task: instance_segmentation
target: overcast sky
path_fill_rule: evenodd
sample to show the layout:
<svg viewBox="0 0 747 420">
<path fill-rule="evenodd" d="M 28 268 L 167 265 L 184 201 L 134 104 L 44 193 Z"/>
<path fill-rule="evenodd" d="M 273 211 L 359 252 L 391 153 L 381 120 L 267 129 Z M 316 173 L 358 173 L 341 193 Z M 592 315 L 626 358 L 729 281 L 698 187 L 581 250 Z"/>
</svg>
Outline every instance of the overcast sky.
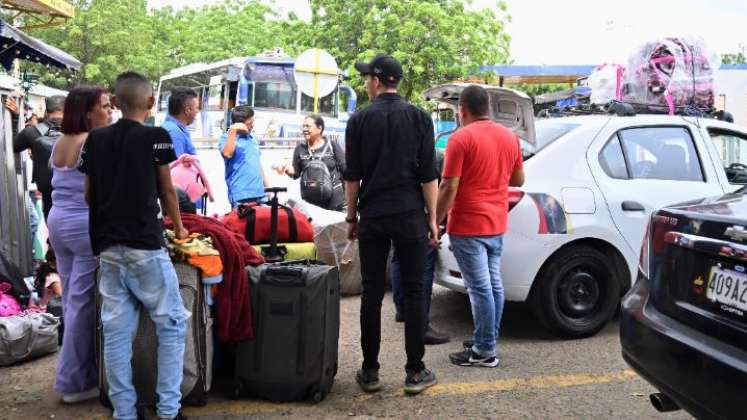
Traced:
<svg viewBox="0 0 747 420">
<path fill-rule="evenodd" d="M 644 40 L 667 35 L 695 35 L 703 37 L 715 53 L 737 52 L 742 47 L 747 48 L 747 1 L 741 0 L 507 0 L 508 11 L 512 18 L 507 30 L 512 37 L 511 56 L 516 64 L 598 64 L 606 62 L 616 62 L 623 63 L 632 50 Z M 282 13 L 292 10 L 301 17 L 307 17 L 310 13 L 307 0 L 264 0 Z M 194 5 L 213 3 L 221 0 L 148 0 L 151 7 Z M 495 0 L 473 0 L 473 8 L 493 7 Z"/>
</svg>

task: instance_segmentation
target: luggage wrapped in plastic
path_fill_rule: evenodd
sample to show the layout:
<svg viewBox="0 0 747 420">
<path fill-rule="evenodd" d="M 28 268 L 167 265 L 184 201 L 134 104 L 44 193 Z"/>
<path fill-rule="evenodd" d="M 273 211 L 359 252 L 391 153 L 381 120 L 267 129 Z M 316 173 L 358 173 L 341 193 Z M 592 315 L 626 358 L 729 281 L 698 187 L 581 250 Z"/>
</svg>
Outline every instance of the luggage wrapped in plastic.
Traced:
<svg viewBox="0 0 747 420">
<path fill-rule="evenodd" d="M 622 88 L 624 67 L 617 64 L 603 64 L 594 69 L 594 70 L 588 78 L 588 85 L 591 89 L 590 101 L 595 104 L 606 104 L 613 100 L 621 100 L 622 96 Z"/>
<path fill-rule="evenodd" d="M 703 40 L 697 37 L 666 37 L 645 43 L 630 56 L 623 78 L 622 100 L 629 103 L 659 106 L 673 115 L 676 107 L 692 107 L 702 109 L 711 109 L 714 105 L 714 72 L 720 64 L 720 58 L 708 50 Z"/>
<path fill-rule="evenodd" d="M 309 216 L 314 230 L 314 241 L 316 245 L 317 258 L 327 264 L 338 267 L 340 279 L 341 296 L 359 295 L 362 291 L 362 285 L 358 247 L 358 241 L 349 241 L 347 237 L 347 224 L 345 220 L 345 214 L 337 211 L 327 210 L 296 198 L 288 198 L 288 206 L 297 209 Z"/>
</svg>

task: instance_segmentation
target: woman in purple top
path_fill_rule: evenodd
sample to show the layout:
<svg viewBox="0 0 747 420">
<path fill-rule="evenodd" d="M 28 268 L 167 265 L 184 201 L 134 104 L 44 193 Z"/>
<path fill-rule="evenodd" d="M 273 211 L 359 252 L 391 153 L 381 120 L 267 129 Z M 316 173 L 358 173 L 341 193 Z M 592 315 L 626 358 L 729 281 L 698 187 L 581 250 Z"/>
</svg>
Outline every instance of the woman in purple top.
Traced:
<svg viewBox="0 0 747 420">
<path fill-rule="evenodd" d="M 61 128 L 63 135 L 54 146 L 49 164 L 52 169 L 52 207 L 48 220 L 50 243 L 56 254 L 58 271 L 62 282 L 62 301 L 65 324 L 61 354 L 59 358 L 54 389 L 63 395 L 63 402 L 73 403 L 97 397 L 98 376 L 95 361 L 94 341 L 95 323 L 95 274 L 98 263 L 92 252 L 89 234 L 89 210 L 84 195 L 85 175 L 77 170 L 81 159 L 81 150 L 90 130 L 110 125 L 112 111 L 108 93 L 101 87 L 81 86 L 73 89 L 67 96 Z"/>
</svg>

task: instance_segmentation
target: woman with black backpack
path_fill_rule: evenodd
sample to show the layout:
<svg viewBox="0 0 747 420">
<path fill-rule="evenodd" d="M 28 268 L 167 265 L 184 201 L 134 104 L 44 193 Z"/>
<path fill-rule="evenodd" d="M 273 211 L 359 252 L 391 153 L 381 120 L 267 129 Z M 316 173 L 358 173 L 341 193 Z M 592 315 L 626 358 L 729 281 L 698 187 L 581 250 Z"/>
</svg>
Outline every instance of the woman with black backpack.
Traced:
<svg viewBox="0 0 747 420">
<path fill-rule="evenodd" d="M 297 145 L 294 152 L 292 165 L 274 167 L 279 174 L 286 174 L 295 179 L 300 179 L 302 199 L 317 206 L 330 210 L 343 211 L 345 201 L 342 174 L 345 169 L 345 154 L 337 143 L 326 138 L 323 134 L 325 125 L 322 117 L 318 115 L 308 115 L 302 122 L 302 134 L 305 140 Z"/>
</svg>

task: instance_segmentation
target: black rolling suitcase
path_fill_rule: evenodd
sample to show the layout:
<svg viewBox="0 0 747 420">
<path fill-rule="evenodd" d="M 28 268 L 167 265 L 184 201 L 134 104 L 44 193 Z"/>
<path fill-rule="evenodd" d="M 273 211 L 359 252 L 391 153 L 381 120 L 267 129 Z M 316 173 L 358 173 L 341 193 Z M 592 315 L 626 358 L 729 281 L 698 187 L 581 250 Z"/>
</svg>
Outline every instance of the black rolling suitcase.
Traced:
<svg viewBox="0 0 747 420">
<path fill-rule="evenodd" d="M 340 313 L 339 276 L 337 268 L 317 261 L 301 260 L 267 264 L 257 267 L 247 267 L 247 273 L 252 285 L 251 299 L 255 325 L 255 339 L 237 343 L 234 384 L 234 397 L 248 396 L 277 401 L 295 401 L 309 399 L 319 402 L 330 392 L 337 372 Z M 277 194 L 282 189 L 267 189 Z M 271 246 L 273 252 L 277 247 Z M 273 204 L 277 202 L 276 195 Z"/>
</svg>

